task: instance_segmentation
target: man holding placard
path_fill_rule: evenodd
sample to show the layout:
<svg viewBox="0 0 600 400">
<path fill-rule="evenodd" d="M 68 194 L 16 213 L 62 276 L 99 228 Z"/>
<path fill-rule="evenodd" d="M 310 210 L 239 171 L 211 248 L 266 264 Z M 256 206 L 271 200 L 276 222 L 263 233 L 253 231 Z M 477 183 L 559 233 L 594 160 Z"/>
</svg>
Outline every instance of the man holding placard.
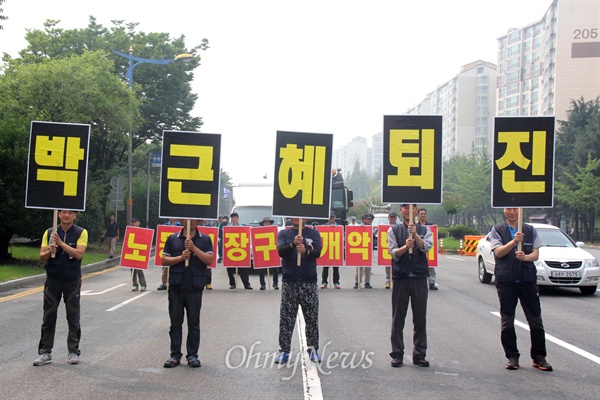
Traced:
<svg viewBox="0 0 600 400">
<path fill-rule="evenodd" d="M 393 260 L 392 265 L 392 331 L 391 338 L 392 350 L 390 354 L 392 358 L 391 367 L 402 367 L 405 346 L 403 336 L 403 332 L 409 301 L 413 316 L 414 331 L 413 338 L 414 347 L 412 356 L 413 364 L 423 367 L 429 367 L 429 362 L 425 359 L 427 347 L 426 318 L 428 294 L 428 281 L 429 269 L 426 255 L 433 245 L 431 232 L 429 227 L 414 223 L 412 216 L 417 209 L 416 204 L 402 204 L 400 210 L 403 217 L 403 223 L 390 227 L 388 231 L 388 247 Z"/>
<path fill-rule="evenodd" d="M 60 210 L 58 214 L 60 224 L 45 231 L 42 240 L 40 252 L 40 260 L 44 265 L 47 276 L 44 287 L 43 322 L 38 350 L 39 356 L 33 363 L 34 366 L 40 366 L 52 362 L 51 352 L 53 348 L 58 307 L 62 297 L 64 299 L 68 325 L 68 364 L 75 364 L 79 362 L 80 351 L 79 346 L 81 334 L 80 323 L 80 293 L 82 272 L 81 271 L 81 261 L 87 248 L 88 234 L 86 230 L 74 224 L 74 221 L 78 215 L 77 211 L 67 210 Z"/>
<path fill-rule="evenodd" d="M 518 229 L 519 213 L 519 208 L 504 208 L 506 221 L 493 227 L 490 234 L 491 248 L 494 254 L 495 262 L 495 274 L 496 286 L 500 304 L 501 324 L 501 340 L 507 360 L 506 369 L 519 369 L 519 355 L 514 321 L 517 302 L 520 301 L 530 328 L 532 366 L 543 371 L 552 371 L 552 367 L 545 359 L 546 355 L 545 334 L 541 313 L 538 289 L 536 283 L 536 268 L 534 264 L 539 255 L 539 248 L 542 244 L 534 227 L 528 224 L 523 224 L 521 229 Z"/>
<path fill-rule="evenodd" d="M 202 304 L 202 294 L 205 286 L 207 265 L 212 264 L 214 255 L 212 241 L 207 235 L 202 235 L 197 228 L 199 219 L 190 219 L 189 224 L 189 237 L 185 236 L 185 227 L 178 233 L 171 234 L 165 244 L 162 259 L 163 265 L 170 267 L 170 272 L 168 289 L 169 311 L 171 323 L 169 333 L 171 341 L 170 357 L 164 364 L 164 368 L 172 368 L 181 364 L 182 327 L 184 316 L 184 310 L 186 311 L 188 327 L 187 350 L 186 358 L 189 366 L 194 367 L 200 367 L 201 365 L 198 355 L 200 340 L 200 312 Z"/>
</svg>

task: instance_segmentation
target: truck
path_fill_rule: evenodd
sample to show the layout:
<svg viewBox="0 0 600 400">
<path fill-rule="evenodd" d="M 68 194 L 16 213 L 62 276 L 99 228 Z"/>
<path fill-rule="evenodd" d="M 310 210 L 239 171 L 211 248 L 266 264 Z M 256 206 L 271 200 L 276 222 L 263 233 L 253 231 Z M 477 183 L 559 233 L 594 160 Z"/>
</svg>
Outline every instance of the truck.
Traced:
<svg viewBox="0 0 600 400">
<path fill-rule="evenodd" d="M 347 215 L 349 208 L 353 206 L 353 192 L 345 186 L 340 167 L 336 169 L 332 169 L 331 201 L 331 211 L 335 213 L 337 222 L 345 226 L 347 223 Z"/>
</svg>

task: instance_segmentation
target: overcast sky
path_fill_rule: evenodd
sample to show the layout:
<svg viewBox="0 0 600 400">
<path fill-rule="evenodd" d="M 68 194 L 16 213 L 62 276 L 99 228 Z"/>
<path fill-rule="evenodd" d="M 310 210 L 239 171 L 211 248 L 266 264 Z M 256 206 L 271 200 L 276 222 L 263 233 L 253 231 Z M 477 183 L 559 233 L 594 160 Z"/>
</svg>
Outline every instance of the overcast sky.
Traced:
<svg viewBox="0 0 600 400">
<path fill-rule="evenodd" d="M 497 38 L 513 27 L 518 28 L 541 19 L 553 0 L 302 0 L 170 0 L 166 1 L 106 0 L 4 0 L 4 15 L 10 19 L 2 22 L 4 30 L 0 31 L 0 51 L 15 57 L 25 46 L 25 29 L 42 29 L 45 19 L 59 19 L 64 29 L 85 28 L 91 14 L 107 28 L 115 18 L 139 23 L 138 32 L 168 32 L 173 38 L 184 34 L 189 48 L 199 44 L 204 37 L 210 41 L 210 50 L 201 53 L 202 65 L 196 69 L 193 90 L 199 97 L 193 114 L 203 118 L 202 132 L 222 134 L 223 149 L 221 166 L 238 182 L 260 180 L 265 173 L 272 179 L 275 154 L 276 130 L 334 134 L 334 150 L 348 143 L 356 136 L 368 138 L 382 130 L 384 115 L 402 114 L 422 100 L 426 94 L 454 77 L 464 65 L 479 59 L 496 63 Z"/>
</svg>

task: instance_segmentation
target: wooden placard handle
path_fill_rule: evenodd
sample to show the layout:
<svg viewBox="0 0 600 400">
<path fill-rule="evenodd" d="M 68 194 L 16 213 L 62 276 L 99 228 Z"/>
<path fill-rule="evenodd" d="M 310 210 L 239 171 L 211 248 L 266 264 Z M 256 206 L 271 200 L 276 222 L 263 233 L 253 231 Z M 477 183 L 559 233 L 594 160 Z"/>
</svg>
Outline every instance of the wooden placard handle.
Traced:
<svg viewBox="0 0 600 400">
<path fill-rule="evenodd" d="M 299 233 L 301 236 L 303 229 L 303 218 L 300 218 L 299 221 Z M 297 256 L 297 266 L 300 267 L 301 265 L 301 255 L 298 251 Z"/>
<path fill-rule="evenodd" d="M 186 238 L 190 238 L 190 221 L 191 220 L 187 219 L 186 224 Z M 188 267 L 189 265 L 189 259 L 186 259 L 185 262 L 185 267 Z"/>
<path fill-rule="evenodd" d="M 58 209 L 54 209 L 53 214 L 53 227 L 52 231 L 53 233 L 57 233 L 58 225 L 57 221 L 58 219 Z M 53 242 L 53 235 L 50 235 L 49 242 L 48 241 L 49 247 Z M 56 253 L 52 253 L 51 256 L 51 258 L 55 258 L 56 257 Z"/>
<path fill-rule="evenodd" d="M 519 208 L 518 211 L 518 232 L 521 232 L 522 234 L 523 228 L 523 212 L 522 208 Z M 517 251 L 522 251 L 522 242 L 519 242 L 517 246 Z"/>
</svg>

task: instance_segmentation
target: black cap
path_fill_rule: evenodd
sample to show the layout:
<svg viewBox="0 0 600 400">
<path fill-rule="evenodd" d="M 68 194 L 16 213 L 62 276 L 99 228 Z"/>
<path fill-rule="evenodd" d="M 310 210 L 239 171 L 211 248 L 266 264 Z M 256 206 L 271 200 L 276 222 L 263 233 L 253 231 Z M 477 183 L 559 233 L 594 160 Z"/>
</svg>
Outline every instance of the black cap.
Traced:
<svg viewBox="0 0 600 400">
<path fill-rule="evenodd" d="M 133 217 L 132 220 L 132 222 L 139 222 L 139 219 L 137 217 Z"/>
<path fill-rule="evenodd" d="M 262 221 L 259 224 L 259 225 L 264 226 L 264 223 L 268 221 L 270 224 L 270 225 L 274 224 L 275 221 L 273 220 L 269 217 L 264 217 Z"/>
<path fill-rule="evenodd" d="M 388 215 L 388 217 L 397 217 L 397 214 L 394 212 L 390 212 Z"/>
<path fill-rule="evenodd" d="M 400 205 L 401 209 L 403 207 L 412 205 L 409 203 L 404 203 Z M 411 204 L 415 207 L 417 207 L 417 204 L 415 203 Z"/>
<path fill-rule="evenodd" d="M 362 219 L 374 219 L 374 215 L 370 213 L 367 213 L 362 216 Z"/>
</svg>

